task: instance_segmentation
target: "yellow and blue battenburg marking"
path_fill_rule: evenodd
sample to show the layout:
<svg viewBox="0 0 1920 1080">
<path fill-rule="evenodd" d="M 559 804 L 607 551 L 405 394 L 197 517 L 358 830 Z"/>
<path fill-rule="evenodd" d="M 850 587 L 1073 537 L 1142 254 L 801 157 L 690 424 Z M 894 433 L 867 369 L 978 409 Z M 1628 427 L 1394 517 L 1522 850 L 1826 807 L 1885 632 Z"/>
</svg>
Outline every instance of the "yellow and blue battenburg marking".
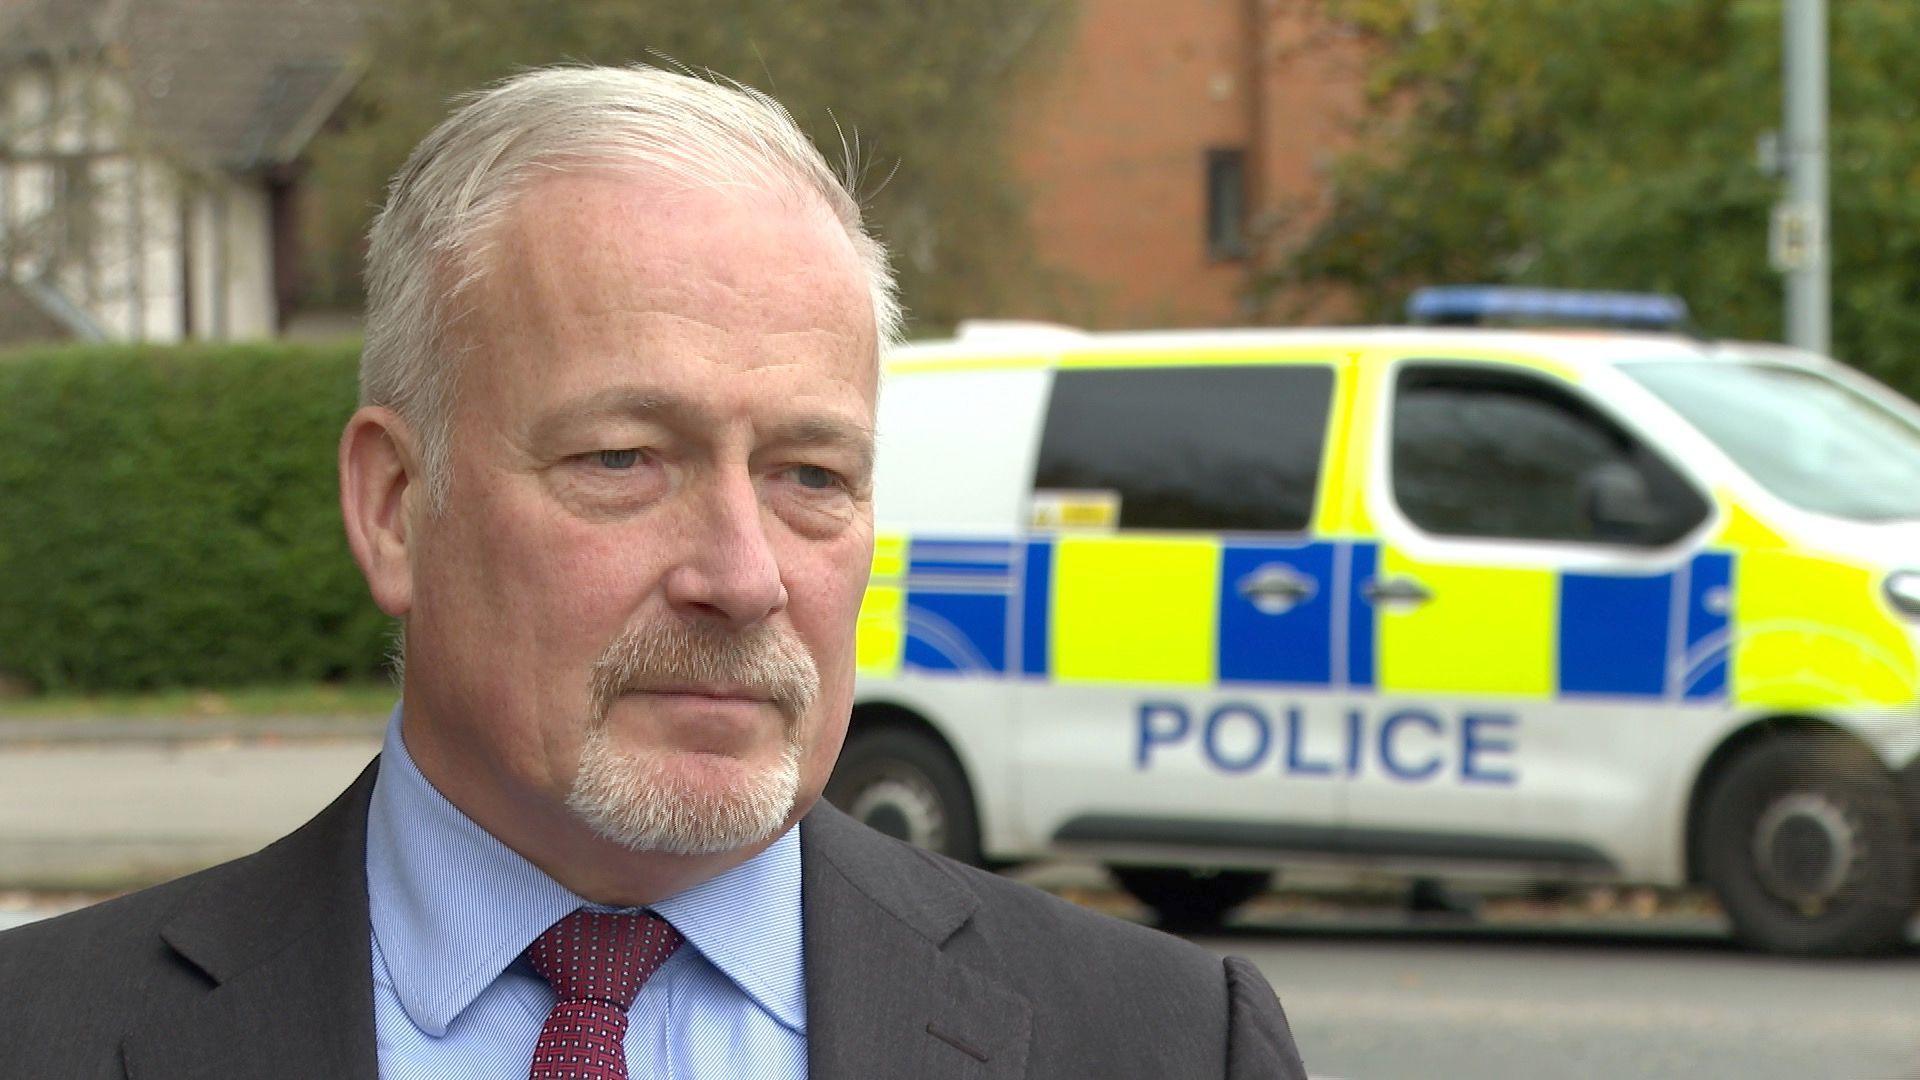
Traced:
<svg viewBox="0 0 1920 1080">
<path fill-rule="evenodd" d="M 1518 697 L 1600 697 L 1702 702 L 1725 701 L 1733 684 L 1730 624 L 1735 559 L 1728 552 L 1704 552 L 1672 572 L 1650 575 L 1513 572 L 1539 578 L 1539 587 L 1500 590 L 1451 570 L 1434 581 L 1454 587 L 1453 607 L 1432 630 L 1401 627 L 1423 614 L 1378 608 L 1367 596 L 1366 585 L 1401 569 L 1372 541 L 1263 541 L 1163 534 L 1133 537 L 881 538 L 860 629 L 860 663 L 865 675 L 915 673 L 1046 679 L 1060 684 L 1247 685 L 1418 693 L 1472 689 Z M 1277 574 L 1294 588 L 1282 610 L 1262 609 L 1249 595 L 1248 581 Z M 1543 628 L 1524 656 L 1486 644 L 1504 628 L 1536 622 Z M 1436 643 L 1416 665 L 1382 662 L 1381 647 L 1410 648 L 1425 639 Z"/>
<path fill-rule="evenodd" d="M 1702 553 L 1675 572 L 1650 576 L 1567 574 L 1560 575 L 1558 691 L 1563 695 L 1595 695 L 1701 700 L 1723 700 L 1730 684 L 1729 618 L 1732 600 L 1732 557 L 1725 553 Z"/>
<path fill-rule="evenodd" d="M 910 544 L 906 572 L 905 648 L 902 665 L 911 670 L 999 674 L 1008 671 L 1008 657 L 1015 638 L 1007 625 L 1016 583 L 1016 544 L 1003 540 L 939 540 L 914 538 Z"/>
</svg>

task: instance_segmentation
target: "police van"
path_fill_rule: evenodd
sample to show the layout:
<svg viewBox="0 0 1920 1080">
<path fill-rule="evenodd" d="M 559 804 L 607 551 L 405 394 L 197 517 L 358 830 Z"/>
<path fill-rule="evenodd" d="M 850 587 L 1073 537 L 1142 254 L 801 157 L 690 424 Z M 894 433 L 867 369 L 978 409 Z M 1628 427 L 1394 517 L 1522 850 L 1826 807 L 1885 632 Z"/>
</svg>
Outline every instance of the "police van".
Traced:
<svg viewBox="0 0 1920 1080">
<path fill-rule="evenodd" d="M 1677 333 L 1405 328 L 1098 333 L 1015 328 L 898 348 L 886 362 L 880 410 L 876 556 L 858 627 L 859 686 L 848 740 L 827 796 L 858 818 L 924 846 L 988 865 L 1064 857 L 1104 862 L 1128 890 L 1172 923 L 1214 921 L 1265 888 L 1281 865 L 1316 861 L 1435 877 L 1496 874 L 1540 882 L 1702 883 L 1717 892 L 1740 938 L 1762 949 L 1808 953 L 1874 952 L 1900 940 L 1915 908 L 1920 851 L 1920 408 L 1837 362 L 1775 346 L 1710 342 Z"/>
</svg>

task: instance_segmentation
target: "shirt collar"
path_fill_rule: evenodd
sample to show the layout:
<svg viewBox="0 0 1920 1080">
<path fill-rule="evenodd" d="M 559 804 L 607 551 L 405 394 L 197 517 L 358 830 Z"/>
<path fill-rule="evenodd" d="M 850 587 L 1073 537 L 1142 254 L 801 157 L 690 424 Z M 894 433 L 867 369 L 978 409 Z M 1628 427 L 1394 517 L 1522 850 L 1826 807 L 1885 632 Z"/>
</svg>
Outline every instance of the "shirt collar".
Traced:
<svg viewBox="0 0 1920 1080">
<path fill-rule="evenodd" d="M 755 857 L 707 881 L 652 905 L 652 909 L 671 923 L 696 950 L 778 1022 L 798 1034 L 806 1032 L 800 829 L 797 824 Z"/>
<path fill-rule="evenodd" d="M 550 925 L 581 906 L 592 906 L 492 836 L 444 798 L 420 772 L 405 749 L 400 706 L 388 726 L 370 808 L 367 851 L 371 928 L 399 1003 L 417 1028 L 435 1038 Z M 797 825 L 748 861 L 651 907 L 680 931 L 694 949 L 785 1028 L 805 1033 L 800 850 Z"/>
</svg>

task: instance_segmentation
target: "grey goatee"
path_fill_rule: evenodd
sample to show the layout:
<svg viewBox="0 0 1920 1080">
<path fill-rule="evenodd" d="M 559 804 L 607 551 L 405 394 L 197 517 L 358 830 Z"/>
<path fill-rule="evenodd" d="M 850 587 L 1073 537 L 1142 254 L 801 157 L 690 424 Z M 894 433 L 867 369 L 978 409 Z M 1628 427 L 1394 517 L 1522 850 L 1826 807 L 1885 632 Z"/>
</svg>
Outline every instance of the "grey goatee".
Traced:
<svg viewBox="0 0 1920 1080">
<path fill-rule="evenodd" d="M 682 855 L 715 854 L 761 842 L 775 835 L 792 811 L 798 789 L 801 746 L 799 724 L 819 694 L 820 678 L 810 653 L 793 633 L 765 623 L 743 632 L 667 618 L 629 629 L 607 647 L 594 667 L 591 686 L 592 709 L 576 775 L 567 799 L 568 808 L 602 838 L 630 850 Z M 770 699 L 783 716 L 783 747 L 780 761 L 758 768 L 725 789 L 695 784 L 670 760 L 674 751 L 618 746 L 609 731 L 608 715 L 614 702 L 627 691 L 686 686 L 724 686 Z"/>
</svg>

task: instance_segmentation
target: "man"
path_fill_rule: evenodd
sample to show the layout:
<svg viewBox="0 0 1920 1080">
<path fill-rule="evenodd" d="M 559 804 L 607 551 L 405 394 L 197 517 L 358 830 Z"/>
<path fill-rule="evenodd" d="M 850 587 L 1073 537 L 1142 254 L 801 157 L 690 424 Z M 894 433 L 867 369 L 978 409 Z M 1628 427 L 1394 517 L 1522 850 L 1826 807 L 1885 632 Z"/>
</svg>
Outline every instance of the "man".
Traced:
<svg viewBox="0 0 1920 1080">
<path fill-rule="evenodd" d="M 372 233 L 362 401 L 339 447 L 346 534 L 378 605 L 405 625 L 403 697 L 376 765 L 309 826 L 252 857 L 0 938 L 0 1075 L 41 1077 L 1150 1077 L 1303 1076 L 1279 1003 L 1253 968 L 881 838 L 818 801 L 850 716 L 856 619 L 869 569 L 877 355 L 899 320 L 883 252 L 864 230 L 856 203 L 778 105 L 756 94 L 662 71 L 569 68 L 529 73 L 471 99 L 414 151 Z"/>
</svg>

